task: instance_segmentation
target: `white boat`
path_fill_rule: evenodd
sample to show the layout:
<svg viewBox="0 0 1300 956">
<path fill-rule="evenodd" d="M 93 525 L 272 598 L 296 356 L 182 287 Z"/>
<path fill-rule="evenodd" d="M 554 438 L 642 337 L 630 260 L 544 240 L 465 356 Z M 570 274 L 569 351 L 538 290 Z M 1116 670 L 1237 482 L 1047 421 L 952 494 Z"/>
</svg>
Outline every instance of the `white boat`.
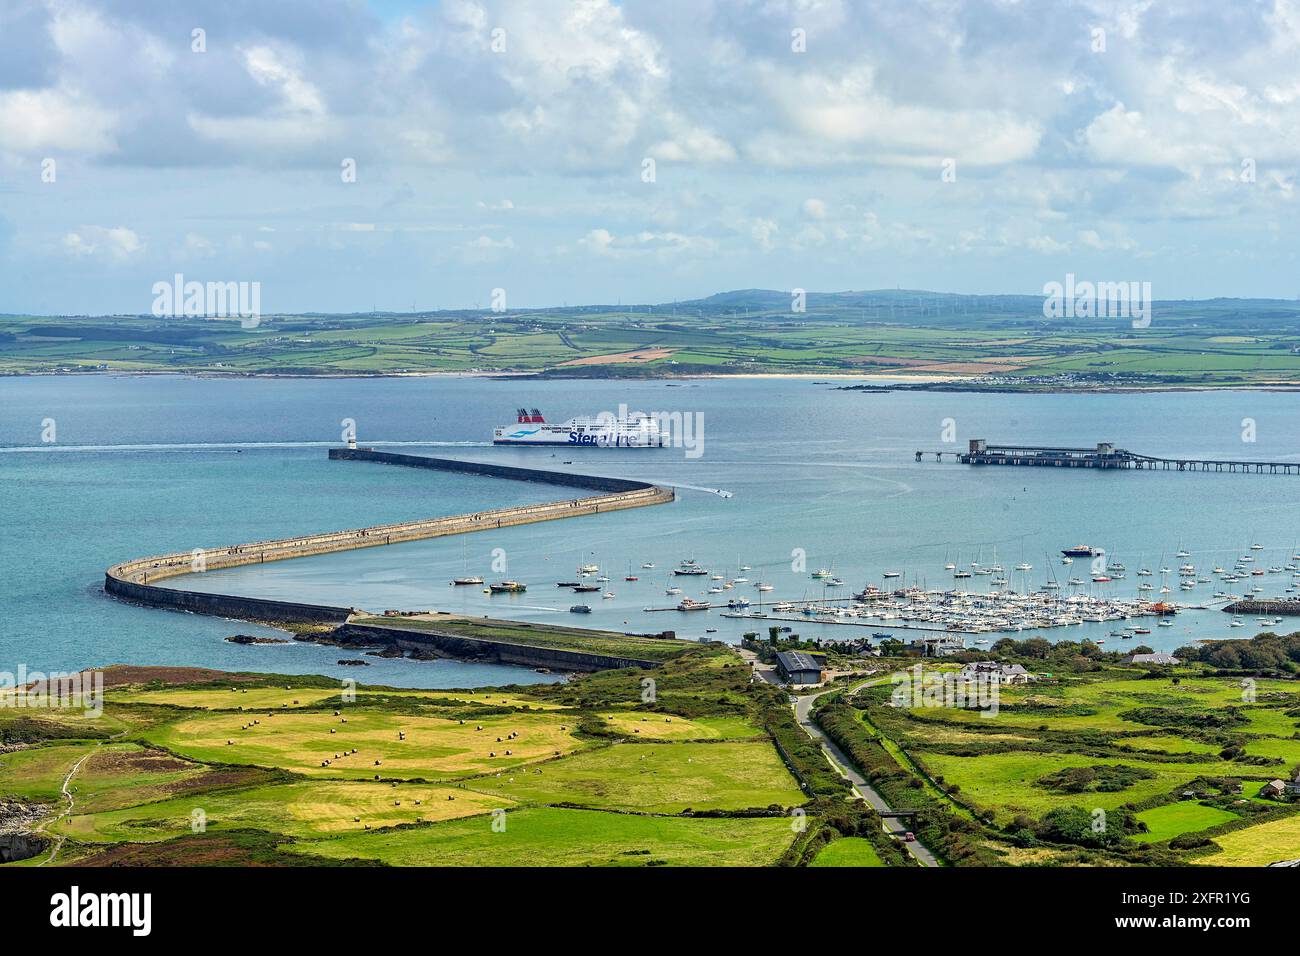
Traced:
<svg viewBox="0 0 1300 956">
<path fill-rule="evenodd" d="M 774 590 L 774 585 L 769 584 L 760 582 L 755 585 L 756 589 L 761 592 L 769 592 Z"/>
<path fill-rule="evenodd" d="M 538 409 L 518 408 L 516 426 L 497 426 L 493 433 L 493 443 L 499 445 L 560 445 L 570 447 L 598 447 L 607 448 L 664 447 L 667 437 L 661 430 L 658 419 L 642 413 L 627 413 L 625 409 L 620 409 L 620 415 L 605 413 L 592 417 L 574 417 L 562 423 L 547 423 Z"/>
<path fill-rule="evenodd" d="M 901 576 L 901 572 L 897 571 L 887 571 L 882 574 L 882 578 L 897 578 Z"/>
</svg>

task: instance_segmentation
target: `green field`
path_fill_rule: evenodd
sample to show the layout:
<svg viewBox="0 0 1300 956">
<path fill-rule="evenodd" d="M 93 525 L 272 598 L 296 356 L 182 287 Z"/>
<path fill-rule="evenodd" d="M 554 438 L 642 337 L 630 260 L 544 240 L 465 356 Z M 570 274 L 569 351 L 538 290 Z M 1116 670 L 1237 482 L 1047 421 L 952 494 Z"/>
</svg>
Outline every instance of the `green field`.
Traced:
<svg viewBox="0 0 1300 956">
<path fill-rule="evenodd" d="M 700 866 L 759 866 L 772 864 L 794 837 L 788 818 L 743 818 L 697 819 L 606 813 L 581 809 L 528 808 L 505 813 L 503 831 L 492 830 L 492 817 L 477 817 L 400 831 L 353 832 L 336 838 L 296 844 L 296 851 L 341 859 L 360 857 L 379 860 L 390 865 L 487 866 L 543 867 L 558 866 L 634 866 L 655 865 Z"/>
<path fill-rule="evenodd" d="M 809 865 L 813 867 L 880 867 L 885 866 L 871 842 L 863 838 L 849 837 L 837 840 L 829 844 L 821 850 Z"/>
<path fill-rule="evenodd" d="M 1217 852 L 1195 858 L 1194 863 L 1212 866 L 1266 866 L 1272 863 L 1300 858 L 1300 814 L 1294 814 L 1283 819 L 1237 830 L 1215 837 L 1214 841 L 1221 849 Z"/>
<path fill-rule="evenodd" d="M 73 766 L 96 746 L 93 742 L 66 742 L 33 749 L 0 754 L 0 797 L 35 802 L 52 803 L 60 799 L 61 784 Z"/>
<path fill-rule="evenodd" d="M 1236 814 L 1213 807 L 1209 807 L 1190 801 L 1171 803 L 1138 813 L 1137 818 L 1147 825 L 1148 833 L 1135 835 L 1133 839 L 1143 842 L 1155 842 L 1168 840 L 1186 833 L 1202 831 L 1237 818 Z"/>
<path fill-rule="evenodd" d="M 809 803 L 767 735 L 744 665 L 727 649 L 694 646 L 654 672 L 662 692 L 653 707 L 642 704 L 639 671 L 607 671 L 535 688 L 424 691 L 359 687 L 354 701 L 343 701 L 335 681 L 226 674 L 199 680 L 166 669 L 168 684 L 143 667 L 137 682 L 110 686 L 102 719 L 107 734 L 95 739 L 59 739 L 79 727 L 77 721 L 32 722 L 0 713 L 0 730 L 27 737 L 13 752 L 0 754 L 0 796 L 22 801 L 44 816 L 37 831 L 62 838 L 58 862 L 98 861 L 164 864 L 306 862 L 412 865 L 767 865 L 788 852 L 796 837 L 790 810 Z M 70 810 L 59 789 L 72 768 Z M 768 703 L 782 699 L 772 688 L 758 688 Z"/>
<path fill-rule="evenodd" d="M 1107 663 L 1071 668 L 1071 648 L 1056 645 L 1052 662 L 1021 660 L 1028 667 L 1052 673 L 1026 685 L 999 688 L 999 708 L 993 717 L 951 707 L 889 707 L 890 686 L 865 688 L 848 707 L 841 703 L 827 708 L 827 719 L 842 746 L 854 751 L 871 779 L 894 804 L 932 814 L 915 822 L 918 836 L 967 862 L 1029 864 L 1145 862 L 1172 865 L 1184 859 L 1203 862 L 1205 832 L 1256 817 L 1300 812 L 1300 808 L 1255 798 L 1266 780 L 1293 777 L 1300 762 L 1300 684 L 1281 678 L 1256 678 L 1254 697 L 1243 700 L 1240 678 L 1208 676 L 1199 664 L 1157 674 L 1117 665 L 1115 655 L 1096 654 Z M 1291 834 L 1287 825 L 1264 822 L 1211 839 L 1233 850 L 1216 857 L 1226 862 L 1249 855 L 1249 839 L 1236 834 L 1255 831 Z M 1255 851 L 1256 856 L 1300 857 L 1300 840 Z M 1260 637 L 1261 647 L 1281 641 L 1290 649 L 1296 639 Z"/>
<path fill-rule="evenodd" d="M 58 823 L 58 831 L 86 842 L 155 841 L 191 832 L 194 812 L 199 811 L 209 829 L 260 829 L 302 838 L 326 836 L 343 831 L 374 829 L 481 814 L 513 805 L 511 801 L 454 788 L 420 784 L 393 787 L 386 783 L 331 781 L 238 789 L 147 803 L 107 812 L 79 813 Z"/>
<path fill-rule="evenodd" d="M 83 318 L 11 316 L 0 318 L 0 374 L 83 370 L 215 372 L 225 374 L 391 374 L 415 372 L 552 372 L 570 375 L 662 376 L 689 373 L 779 372 L 813 374 L 880 372 L 1008 376 L 998 387 L 1189 386 L 1283 383 L 1300 381 L 1300 311 L 1292 301 L 1250 300 L 1156 303 L 1150 327 L 1136 330 L 1124 319 L 1045 319 L 1040 296 L 967 296 L 898 290 L 807 295 L 807 311 L 792 312 L 789 292 L 749 290 L 683 303 L 623 308 L 593 307 L 484 312 L 466 311 L 403 314 L 264 316 L 258 328 L 244 329 L 236 322 L 189 318 L 115 317 Z"/>
<path fill-rule="evenodd" d="M 378 711 L 354 704 L 335 717 L 333 711 L 240 714 L 205 712 L 178 719 L 147 733 L 150 742 L 195 760 L 282 768 L 313 777 L 356 779 L 377 777 L 407 779 L 444 779 L 511 767 L 568 752 L 581 745 L 575 735 L 576 717 L 558 713 L 521 713 L 456 719 Z"/>
<path fill-rule="evenodd" d="M 775 805 L 784 809 L 799 805 L 805 799 L 770 744 L 760 741 L 751 743 L 620 744 L 578 754 L 510 775 L 500 775 L 466 781 L 466 787 L 507 797 L 522 803 L 575 803 L 583 806 L 671 814 L 689 810 L 735 810 Z"/>
</svg>

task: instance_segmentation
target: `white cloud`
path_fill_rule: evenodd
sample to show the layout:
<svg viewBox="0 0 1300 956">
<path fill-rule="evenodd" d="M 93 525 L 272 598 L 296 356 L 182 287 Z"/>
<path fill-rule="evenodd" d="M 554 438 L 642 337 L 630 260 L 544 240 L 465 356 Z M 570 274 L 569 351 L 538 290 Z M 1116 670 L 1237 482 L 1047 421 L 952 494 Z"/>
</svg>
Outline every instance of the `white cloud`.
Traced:
<svg viewBox="0 0 1300 956">
<path fill-rule="evenodd" d="M 61 150 L 89 154 L 98 154 L 110 151 L 113 145 L 113 133 L 117 120 L 115 113 L 75 95 L 55 89 L 39 90 L 22 90 L 0 93 L 0 152 L 33 153 L 38 151 Z"/>
<path fill-rule="evenodd" d="M 803 201 L 801 208 L 804 215 L 808 218 L 818 220 L 824 220 L 827 216 L 827 208 L 826 204 L 823 200 L 815 198 L 808 198 Z"/>
<path fill-rule="evenodd" d="M 662 260 L 688 253 L 695 255 L 707 255 L 716 250 L 716 241 L 702 237 L 694 237 L 675 232 L 659 232 L 646 230 L 626 235 L 616 235 L 602 227 L 590 231 L 578 241 L 578 247 L 598 257 L 613 258 L 653 257 Z"/>
<path fill-rule="evenodd" d="M 93 226 L 80 226 L 77 231 L 66 234 L 63 239 L 63 247 L 66 253 L 75 257 L 86 257 L 97 256 L 120 262 L 133 258 L 144 250 L 145 244 L 133 230 L 122 226 L 109 228 Z"/>
</svg>

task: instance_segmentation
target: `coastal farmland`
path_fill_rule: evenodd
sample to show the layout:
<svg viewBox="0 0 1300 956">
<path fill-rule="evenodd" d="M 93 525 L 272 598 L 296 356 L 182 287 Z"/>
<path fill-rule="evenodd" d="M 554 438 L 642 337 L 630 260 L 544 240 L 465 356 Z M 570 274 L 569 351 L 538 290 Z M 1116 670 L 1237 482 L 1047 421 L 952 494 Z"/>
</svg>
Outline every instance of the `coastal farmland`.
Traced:
<svg viewBox="0 0 1300 956">
<path fill-rule="evenodd" d="M 896 290 L 808 295 L 806 312 L 791 312 L 789 293 L 750 290 L 660 306 L 557 308 L 496 313 L 477 311 L 265 316 L 257 328 L 245 329 L 233 321 L 133 316 L 86 318 L 0 316 L 0 373 L 184 371 L 237 375 L 388 375 L 435 372 L 657 377 L 687 374 L 786 373 L 819 374 L 884 373 L 947 377 L 994 376 L 1004 388 L 1262 384 L 1300 383 L 1300 306 L 1279 300 L 1155 303 L 1156 318 L 1144 329 L 1118 319 L 1046 319 L 1037 296 L 965 296 Z"/>
<path fill-rule="evenodd" d="M 796 841 L 790 812 L 809 800 L 780 756 L 749 693 L 748 668 L 727 649 L 677 644 L 678 656 L 654 671 L 606 671 L 543 687 L 437 691 L 358 687 L 354 698 L 326 679 L 217 674 L 189 682 L 178 668 L 163 681 L 138 668 L 131 683 L 110 680 L 105 715 L 123 730 L 112 738 L 42 739 L 39 733 L 0 759 L 0 797 L 30 805 L 42 821 L 35 831 L 57 849 L 57 862 L 165 862 L 181 858 L 233 862 L 410 865 L 762 865 L 776 863 Z M 642 701 L 642 675 L 652 672 L 663 690 L 657 703 Z M 70 806 L 59 794 L 68 778 Z"/>
<path fill-rule="evenodd" d="M 797 723 L 785 690 L 751 678 L 749 666 L 726 646 L 677 644 L 678 654 L 654 669 L 605 669 L 553 684 L 461 691 L 357 687 L 354 695 L 329 679 L 135 668 L 122 680 L 110 668 L 103 733 L 89 734 L 84 719 L 34 721 L 1 710 L 0 799 L 21 808 L 42 848 L 25 866 L 54 854 L 55 863 L 326 865 L 680 865 L 866 867 L 915 865 Z M 1200 663 L 1155 667 L 1124 665 L 1118 655 L 1068 643 L 1048 646 L 1051 659 L 1018 656 L 1035 645 L 1007 640 L 999 653 L 1029 664 L 1030 681 L 1003 686 L 993 716 L 951 706 L 895 706 L 890 678 L 847 677 L 817 700 L 811 715 L 890 807 L 915 813 L 905 821 L 922 846 L 946 865 L 1259 865 L 1300 857 L 1300 802 L 1264 798 L 1264 784 L 1300 772 L 1300 686 L 1288 676 L 1241 678 L 1219 674 Z M 866 673 L 901 673 L 916 659 L 877 659 Z M 1294 639 L 1265 635 L 1241 645 L 1292 646 Z M 960 664 L 924 664 L 927 673 L 952 676 Z"/>
<path fill-rule="evenodd" d="M 1000 687 L 997 710 L 984 713 L 953 706 L 895 706 L 889 685 L 864 689 L 851 703 L 830 700 L 817 717 L 832 736 L 855 755 L 898 806 L 918 808 L 917 833 L 955 857 L 985 864 L 1082 862 L 1239 865 L 1260 865 L 1300 856 L 1294 829 L 1300 803 L 1261 798 L 1260 791 L 1272 779 L 1293 780 L 1300 771 L 1300 688 L 1293 680 L 1213 675 L 1200 665 L 1142 668 L 1079 657 L 1073 648 L 1060 648 L 1029 682 Z M 1293 640 L 1266 635 L 1259 641 Z"/>
</svg>

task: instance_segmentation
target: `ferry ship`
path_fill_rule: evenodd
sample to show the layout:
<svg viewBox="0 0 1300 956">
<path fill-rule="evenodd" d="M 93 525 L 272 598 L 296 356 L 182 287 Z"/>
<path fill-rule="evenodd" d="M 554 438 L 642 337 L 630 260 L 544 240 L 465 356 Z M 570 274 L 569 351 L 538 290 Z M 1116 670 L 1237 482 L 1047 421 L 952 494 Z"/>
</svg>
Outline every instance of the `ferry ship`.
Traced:
<svg viewBox="0 0 1300 956">
<path fill-rule="evenodd" d="M 664 447 L 667 443 L 665 434 L 660 431 L 658 420 L 642 413 L 632 413 L 620 418 L 605 414 L 595 417 L 575 417 L 561 424 L 547 423 L 538 409 L 518 408 L 516 425 L 495 427 L 493 437 L 493 445 L 547 445 L 632 448 L 641 447 Z"/>
</svg>

